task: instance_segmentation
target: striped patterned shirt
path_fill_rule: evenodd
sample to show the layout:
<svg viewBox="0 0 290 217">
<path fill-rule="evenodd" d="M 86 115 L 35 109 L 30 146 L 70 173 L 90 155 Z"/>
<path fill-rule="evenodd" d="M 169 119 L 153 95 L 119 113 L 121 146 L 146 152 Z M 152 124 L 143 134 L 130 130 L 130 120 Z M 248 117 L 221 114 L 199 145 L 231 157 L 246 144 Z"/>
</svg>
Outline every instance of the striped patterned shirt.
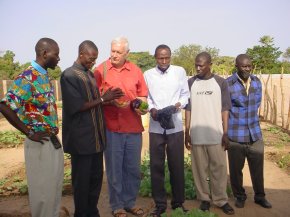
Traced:
<svg viewBox="0 0 290 217">
<path fill-rule="evenodd" d="M 250 75 L 251 80 L 250 85 L 249 92 L 247 95 L 246 89 L 239 79 L 237 73 L 235 73 L 227 79 L 232 104 L 232 108 L 230 110 L 229 120 L 228 135 L 230 140 L 237 142 L 247 142 L 256 141 L 262 139 L 262 135 L 259 121 L 258 112 L 261 103 L 262 93 L 262 87 L 261 82 L 255 75 Z"/>
</svg>

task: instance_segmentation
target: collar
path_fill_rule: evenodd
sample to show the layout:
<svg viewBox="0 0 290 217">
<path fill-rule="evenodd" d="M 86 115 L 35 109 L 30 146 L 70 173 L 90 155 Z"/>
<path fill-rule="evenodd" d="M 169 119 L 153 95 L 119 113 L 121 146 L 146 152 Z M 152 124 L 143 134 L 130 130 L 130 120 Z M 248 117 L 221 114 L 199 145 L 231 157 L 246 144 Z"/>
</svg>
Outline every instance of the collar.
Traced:
<svg viewBox="0 0 290 217">
<path fill-rule="evenodd" d="M 85 72 L 90 71 L 88 70 L 83 66 L 79 64 L 76 62 L 74 62 L 73 67 L 74 67 L 80 70 Z"/>
<path fill-rule="evenodd" d="M 124 64 L 120 69 L 120 71 L 124 70 L 125 69 L 129 71 L 131 70 L 131 68 L 129 64 L 131 63 L 127 60 L 126 60 Z M 113 68 L 115 68 L 112 64 L 109 58 L 106 62 L 107 66 L 107 67 L 109 70 Z"/>
<path fill-rule="evenodd" d="M 194 76 L 200 80 L 209 80 L 214 77 L 214 73 L 210 73 L 212 74 L 207 78 L 201 78 L 197 76 L 199 75 L 196 75 Z"/>
<path fill-rule="evenodd" d="M 238 80 L 243 84 L 250 84 L 252 79 L 251 80 L 251 76 L 249 76 L 248 80 L 246 82 L 237 74 L 239 73 L 236 73 Z"/>
<path fill-rule="evenodd" d="M 239 77 L 236 71 L 233 75 L 234 75 L 233 78 L 233 83 L 239 81 L 240 78 Z M 252 74 L 250 74 L 249 79 L 250 77 L 250 81 L 256 81 L 257 77 Z"/>
<path fill-rule="evenodd" d="M 169 72 L 171 67 L 171 65 L 169 65 L 169 66 L 163 73 L 163 71 L 159 69 L 158 65 L 157 64 L 156 69 L 160 74 L 165 74 Z"/>
<path fill-rule="evenodd" d="M 35 61 L 31 61 L 31 66 L 35 69 L 42 74 L 45 74 L 43 75 L 47 74 L 47 71 Z"/>
</svg>

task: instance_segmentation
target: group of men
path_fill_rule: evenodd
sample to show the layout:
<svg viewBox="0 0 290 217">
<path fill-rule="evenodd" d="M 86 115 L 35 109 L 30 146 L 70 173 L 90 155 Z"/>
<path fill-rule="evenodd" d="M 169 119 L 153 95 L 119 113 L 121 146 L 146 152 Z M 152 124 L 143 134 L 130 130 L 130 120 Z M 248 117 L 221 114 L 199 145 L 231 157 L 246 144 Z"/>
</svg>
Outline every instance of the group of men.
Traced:
<svg viewBox="0 0 290 217">
<path fill-rule="evenodd" d="M 149 135 L 150 165 L 152 191 L 155 207 L 150 216 L 159 217 L 167 210 L 167 200 L 164 186 L 165 160 L 167 156 L 172 192 L 171 205 L 172 209 L 181 208 L 185 213 L 184 200 L 184 146 L 191 151 L 192 169 L 198 198 L 201 202 L 199 209 L 206 211 L 210 209 L 211 200 L 227 214 L 234 214 L 234 209 L 229 205 L 226 191 L 227 183 L 226 149 L 228 152 L 231 186 L 236 199 L 235 206 L 241 208 L 245 206 L 246 193 L 243 187 L 243 169 L 246 157 L 248 161 L 255 195 L 253 200 L 264 208 L 271 208 L 271 204 L 265 199 L 263 172 L 264 147 L 258 116 L 258 110 L 261 100 L 262 86 L 258 78 L 251 74 L 252 67 L 250 58 L 244 54 L 237 56 L 236 61 L 237 72 L 226 79 L 211 73 L 212 60 L 209 53 L 203 52 L 197 55 L 195 61 L 196 75 L 188 80 L 185 71 L 182 67 L 171 65 L 171 49 L 165 44 L 157 46 L 155 51 L 156 67 L 143 73 L 136 65 L 127 60 L 129 52 L 129 41 L 122 36 L 112 40 L 110 58 L 102 63 L 92 72 L 91 70 L 98 57 L 98 48 L 92 41 L 86 40 L 79 45 L 77 61 L 63 72 L 60 79 L 62 92 L 63 108 L 62 138 L 63 150 L 56 136 L 59 130 L 57 112 L 53 89 L 47 72 L 48 68 L 54 69 L 60 59 L 58 45 L 54 40 L 47 38 L 40 39 L 35 46 L 36 58 L 26 70 L 19 74 L 0 104 L 0 111 L 10 123 L 27 136 L 24 146 L 30 205 L 32 217 L 55 217 L 59 215 L 63 174 L 63 151 L 71 154 L 72 181 L 75 210 L 74 217 L 96 217 L 100 216 L 97 206 L 103 180 L 103 152 L 105 156 L 106 172 L 108 183 L 110 206 L 114 217 L 126 217 L 128 213 L 138 216 L 144 216 L 144 210 L 135 204 L 141 180 L 140 171 L 143 126 L 140 116 L 150 112 Z M 129 105 L 135 98 L 148 103 L 148 110 L 143 110 Z M 185 132 L 183 125 L 181 109 L 185 109 Z"/>
</svg>

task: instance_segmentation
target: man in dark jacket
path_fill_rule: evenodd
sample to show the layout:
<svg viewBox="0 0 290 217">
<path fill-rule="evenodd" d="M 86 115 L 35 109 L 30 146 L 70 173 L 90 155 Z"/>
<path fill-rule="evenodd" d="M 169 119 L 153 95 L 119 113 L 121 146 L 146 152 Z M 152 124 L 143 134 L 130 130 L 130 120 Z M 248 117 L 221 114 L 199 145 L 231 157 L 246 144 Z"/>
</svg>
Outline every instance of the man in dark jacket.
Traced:
<svg viewBox="0 0 290 217">
<path fill-rule="evenodd" d="M 119 88 L 107 90 L 101 97 L 96 84 L 93 73 L 90 70 L 94 64 L 98 56 L 98 50 L 95 44 L 91 41 L 84 41 L 79 46 L 79 55 L 73 66 L 67 69 L 62 73 L 61 80 L 63 107 L 63 143 L 65 152 L 71 154 L 72 178 L 74 197 L 75 210 L 74 217 L 100 217 L 97 207 L 98 200 L 101 189 L 103 174 L 103 152 L 106 145 L 105 126 L 103 117 L 102 104 L 118 98 L 124 94 Z"/>
</svg>

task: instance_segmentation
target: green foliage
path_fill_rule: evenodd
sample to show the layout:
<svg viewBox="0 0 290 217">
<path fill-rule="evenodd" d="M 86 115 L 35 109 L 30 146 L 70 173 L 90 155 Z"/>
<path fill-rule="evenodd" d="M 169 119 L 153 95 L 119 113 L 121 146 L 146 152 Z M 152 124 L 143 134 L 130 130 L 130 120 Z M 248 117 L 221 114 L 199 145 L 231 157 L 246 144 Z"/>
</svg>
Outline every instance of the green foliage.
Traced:
<svg viewBox="0 0 290 217">
<path fill-rule="evenodd" d="M 231 75 L 235 70 L 235 59 L 234 57 L 224 56 L 220 56 L 216 57 L 213 63 L 212 67 L 212 71 L 216 72 L 223 75 Z"/>
<path fill-rule="evenodd" d="M 281 156 L 281 157 L 277 162 L 278 166 L 283 169 L 288 168 L 290 168 L 290 153 L 288 153 L 286 154 Z"/>
<path fill-rule="evenodd" d="M 283 132 L 281 128 L 274 126 L 267 128 L 266 130 L 274 134 L 278 134 L 279 136 L 279 140 L 283 142 L 287 142 L 286 143 L 290 142 L 290 135 L 289 137 L 288 133 Z"/>
<path fill-rule="evenodd" d="M 248 48 L 246 53 L 251 57 L 253 64 L 254 65 L 256 70 L 260 70 L 264 73 L 271 73 L 275 72 L 277 73 L 276 69 L 280 68 L 281 64 L 278 60 L 282 53 L 277 47 L 274 47 L 274 38 L 273 38 L 269 36 L 264 36 L 262 37 L 261 37 L 259 43 L 260 41 L 261 45 L 257 45 L 252 48 Z"/>
<path fill-rule="evenodd" d="M 25 140 L 25 135 L 23 134 L 19 131 L 0 131 L 0 148 L 11 148 L 16 147 L 21 144 L 23 144 L 24 138 Z"/>
<path fill-rule="evenodd" d="M 62 72 L 60 67 L 58 66 L 57 65 L 55 69 L 50 69 L 49 67 L 48 71 L 47 69 L 49 77 L 54 80 L 58 80 L 60 78 L 61 74 L 61 72 Z"/>
<path fill-rule="evenodd" d="M 290 62 L 288 61 L 284 61 L 281 63 L 281 67 L 285 68 L 284 69 L 284 73 L 286 74 L 290 74 Z M 280 68 L 278 72 L 282 71 L 281 70 Z"/>
<path fill-rule="evenodd" d="M 169 215 L 166 213 L 162 214 L 161 217 L 192 217 L 218 217 L 218 215 L 214 213 L 208 211 L 206 212 L 202 211 L 198 209 L 193 209 L 186 213 L 183 212 L 181 208 L 180 208 L 173 210 Z"/>
<path fill-rule="evenodd" d="M 187 45 L 183 45 L 173 52 L 172 57 L 172 64 L 176 65 L 181 66 L 186 70 L 187 74 L 188 75 L 192 75 L 196 72 L 195 69 L 195 58 L 197 54 L 203 51 L 205 51 L 211 54 L 213 62 L 218 58 L 219 49 L 215 48 L 205 47 L 204 49 L 202 46 L 194 44 L 191 44 Z"/>
<path fill-rule="evenodd" d="M 290 61 L 290 48 L 289 46 L 283 54 L 283 58 L 287 59 L 286 60 L 286 61 Z"/>
<path fill-rule="evenodd" d="M 149 154 L 146 154 L 143 159 L 141 165 L 141 173 L 142 177 L 141 184 L 139 191 L 140 196 L 145 196 L 152 197 L 151 188 L 150 167 L 150 163 Z M 191 161 L 189 156 L 186 156 L 184 162 L 185 182 L 185 198 L 188 199 L 192 199 L 196 198 L 195 186 L 194 185 L 192 174 L 191 165 Z M 166 160 L 165 165 L 165 182 L 164 186 L 167 194 L 170 196 L 172 195 L 170 181 L 170 175 L 167 162 Z"/>
<path fill-rule="evenodd" d="M 17 176 L 14 176 L 3 179 L 0 180 L 0 195 L 21 194 L 22 195 L 29 193 L 28 192 L 27 180 L 20 177 L 16 175 Z"/>
<path fill-rule="evenodd" d="M 0 80 L 11 80 L 14 78 L 15 74 L 19 73 L 21 70 L 20 64 L 17 61 L 15 64 L 14 60 L 15 54 L 11 51 L 7 50 L 9 51 L 4 52 L 6 53 L 1 57 L 0 58 Z"/>
<path fill-rule="evenodd" d="M 202 46 L 194 44 L 189 44 L 191 45 L 183 45 L 173 52 L 172 57 L 172 64 L 176 65 L 181 66 L 184 68 L 187 73 L 187 75 L 192 75 L 195 73 L 195 69 L 194 64 L 196 55 L 202 51 Z"/>
<path fill-rule="evenodd" d="M 137 65 L 137 66 L 141 68 L 142 72 L 144 72 L 149 69 L 155 67 L 156 63 L 155 58 L 147 52 L 130 52 L 128 58 L 128 60 L 132 62 Z"/>
</svg>

